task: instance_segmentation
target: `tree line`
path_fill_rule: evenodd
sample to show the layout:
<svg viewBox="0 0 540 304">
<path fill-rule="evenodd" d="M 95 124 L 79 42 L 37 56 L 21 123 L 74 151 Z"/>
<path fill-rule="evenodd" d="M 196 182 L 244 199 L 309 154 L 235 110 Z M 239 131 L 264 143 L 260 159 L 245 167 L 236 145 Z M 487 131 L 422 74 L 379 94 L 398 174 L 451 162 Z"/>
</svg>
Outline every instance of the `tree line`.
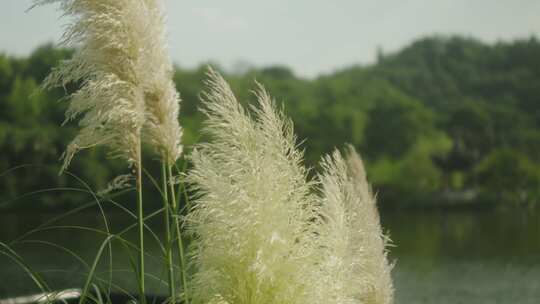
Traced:
<svg viewBox="0 0 540 304">
<path fill-rule="evenodd" d="M 251 69 L 241 73 L 225 73 L 239 99 L 247 103 L 255 98 L 250 92 L 255 80 L 263 84 L 294 123 L 308 166 L 317 167 L 321 156 L 346 142 L 355 146 L 361 153 L 367 164 L 368 177 L 377 193 L 382 207 L 434 206 L 484 203 L 488 205 L 535 204 L 540 198 L 540 41 L 536 38 L 487 44 L 472 38 L 434 36 L 417 40 L 398 52 L 387 54 L 380 52 L 376 63 L 365 66 L 354 66 L 312 79 L 299 78 L 288 67 L 278 66 Z M 63 99 L 73 88 L 43 92 L 38 88 L 52 67 L 72 54 L 71 50 L 44 45 L 25 58 L 0 53 L 0 208 L 54 208 L 78 205 L 89 196 L 80 191 L 90 185 L 96 190 L 104 189 L 113 177 L 123 172 L 121 166 L 99 149 L 82 152 L 73 163 L 70 174 L 58 176 L 59 158 L 68 142 L 73 138 L 77 126 L 69 122 L 61 128 L 67 103 Z M 188 153 L 192 144 L 206 140 L 201 131 L 205 117 L 198 111 L 199 96 L 204 87 L 205 65 L 195 69 L 175 68 L 174 80 L 182 98 L 180 120 L 184 130 L 183 139 Z M 155 170 L 159 164 L 149 158 L 146 162 L 148 170 Z"/>
</svg>

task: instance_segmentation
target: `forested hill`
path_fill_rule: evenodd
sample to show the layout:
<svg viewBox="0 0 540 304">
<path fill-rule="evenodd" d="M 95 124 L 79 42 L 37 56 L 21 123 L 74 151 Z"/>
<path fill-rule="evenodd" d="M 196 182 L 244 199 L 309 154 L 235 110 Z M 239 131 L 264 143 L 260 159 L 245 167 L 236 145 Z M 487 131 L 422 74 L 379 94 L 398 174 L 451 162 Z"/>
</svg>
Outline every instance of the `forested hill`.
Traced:
<svg viewBox="0 0 540 304">
<path fill-rule="evenodd" d="M 250 100 L 255 79 L 264 84 L 293 120 L 310 166 L 316 167 L 320 156 L 345 143 L 351 143 L 361 151 L 368 164 L 368 173 L 383 206 L 406 206 L 410 204 L 447 204 L 481 202 L 495 204 L 535 203 L 540 197 L 540 41 L 534 38 L 489 45 L 470 38 L 454 37 L 430 37 L 416 41 L 401 51 L 391 54 L 380 54 L 376 64 L 368 66 L 355 66 L 311 80 L 296 77 L 288 68 L 277 66 L 252 70 L 240 75 L 227 75 L 241 100 Z M 44 188 L 77 185 L 69 176 L 57 177 L 58 157 L 76 130 L 73 122 L 60 129 L 66 102 L 58 101 L 64 94 L 61 90 L 44 93 L 37 90 L 40 82 L 57 61 L 69 57 L 72 51 L 43 46 L 26 58 L 15 58 L 0 54 L 0 171 L 22 164 L 45 164 L 45 167 L 28 167 L 0 175 L 0 206 L 15 205 L 27 199 L 12 200 L 24 193 Z M 187 146 L 199 140 L 202 117 L 197 110 L 199 94 L 203 88 L 205 68 L 193 70 L 176 69 L 175 81 L 183 99 L 180 120 L 185 129 L 184 140 Z M 82 152 L 74 162 L 72 170 L 97 188 L 105 187 L 110 178 L 122 171 L 122 167 L 99 150 Z M 66 191 L 31 197 L 47 207 L 78 203 L 82 198 L 75 192 Z M 152 159 L 145 163 L 152 167 Z"/>
</svg>

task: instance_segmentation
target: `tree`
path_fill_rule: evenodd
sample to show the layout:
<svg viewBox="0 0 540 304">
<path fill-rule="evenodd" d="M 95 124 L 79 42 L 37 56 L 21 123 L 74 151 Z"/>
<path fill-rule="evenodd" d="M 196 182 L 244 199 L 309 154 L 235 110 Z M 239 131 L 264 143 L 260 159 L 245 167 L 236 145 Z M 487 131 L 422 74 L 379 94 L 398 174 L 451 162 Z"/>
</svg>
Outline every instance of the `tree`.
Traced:
<svg viewBox="0 0 540 304">
<path fill-rule="evenodd" d="M 480 163 L 476 169 L 479 183 L 484 195 L 491 198 L 495 198 L 500 201 L 523 202 L 530 200 L 538 199 L 540 194 L 540 166 L 534 163 L 526 156 L 510 149 L 498 149 L 494 151 Z"/>
<path fill-rule="evenodd" d="M 419 102 L 404 98 L 390 101 L 386 100 L 379 100 L 371 110 L 367 113 L 368 121 L 365 131 L 365 137 L 364 146 L 368 156 L 372 159 L 376 159 L 384 155 L 396 159 L 408 152 L 421 136 L 427 135 L 434 130 L 433 117 L 433 113 L 425 108 Z"/>
</svg>

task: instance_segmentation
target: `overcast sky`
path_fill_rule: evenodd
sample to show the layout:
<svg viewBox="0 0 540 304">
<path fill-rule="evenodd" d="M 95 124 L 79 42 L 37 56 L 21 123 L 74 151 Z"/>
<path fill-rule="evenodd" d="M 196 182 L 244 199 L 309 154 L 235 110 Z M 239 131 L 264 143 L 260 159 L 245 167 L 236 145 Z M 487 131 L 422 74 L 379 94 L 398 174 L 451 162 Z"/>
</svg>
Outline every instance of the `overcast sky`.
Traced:
<svg viewBox="0 0 540 304">
<path fill-rule="evenodd" d="M 175 62 L 184 67 L 193 67 L 202 62 L 214 61 L 226 68 L 233 68 L 247 62 L 256 66 L 279 64 L 290 66 L 298 75 L 310 77 L 355 63 L 369 63 L 375 60 L 377 47 L 381 47 L 385 52 L 394 51 L 410 43 L 413 39 L 432 34 L 458 34 L 476 37 L 487 42 L 525 38 L 535 35 L 540 38 L 540 0 L 266 0 L 167 0 L 169 37 L 172 56 Z M 58 41 L 65 20 L 61 20 L 55 6 L 41 7 L 25 13 L 32 0 L 0 0 L 0 52 L 21 55 L 27 54 L 38 45 L 52 41 Z"/>
</svg>

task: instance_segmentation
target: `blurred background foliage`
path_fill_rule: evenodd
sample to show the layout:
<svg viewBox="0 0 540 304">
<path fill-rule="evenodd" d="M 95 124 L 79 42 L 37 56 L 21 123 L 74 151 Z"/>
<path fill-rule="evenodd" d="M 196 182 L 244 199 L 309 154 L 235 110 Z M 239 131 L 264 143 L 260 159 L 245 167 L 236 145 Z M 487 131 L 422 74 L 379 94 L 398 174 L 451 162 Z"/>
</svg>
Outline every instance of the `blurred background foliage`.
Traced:
<svg viewBox="0 0 540 304">
<path fill-rule="evenodd" d="M 478 206 L 508 206 L 537 203 L 540 198 L 540 41 L 536 38 L 525 39 L 488 45 L 472 38 L 433 36 L 418 40 L 398 52 L 390 54 L 379 53 L 377 63 L 366 66 L 354 66 L 312 79 L 299 78 L 287 67 L 275 66 L 225 74 L 239 98 L 246 103 L 254 99 L 250 91 L 256 80 L 264 85 L 293 121 L 309 166 L 317 169 L 320 156 L 350 142 L 361 152 L 367 163 L 368 174 L 383 208 Z M 39 91 L 39 84 L 59 61 L 70 57 L 73 51 L 46 45 L 35 50 L 30 56 L 23 58 L 0 54 L 0 191 L 0 209 L 76 207 L 85 196 L 73 191 L 60 191 L 40 194 L 38 201 L 27 193 L 43 189 L 80 187 L 80 183 L 68 175 L 58 176 L 59 156 L 76 131 L 76 123 L 69 123 L 61 128 L 66 107 L 65 94 L 70 88 L 45 92 Z M 183 99 L 180 119 L 184 129 L 184 142 L 188 152 L 192 144 L 204 139 L 201 130 L 204 118 L 198 111 L 200 93 L 204 88 L 205 66 L 192 70 L 176 67 L 174 79 Z M 108 158 L 103 150 L 93 149 L 79 153 L 70 170 L 97 190 L 104 188 L 113 177 L 126 171 L 124 164 Z M 159 165 L 151 159 L 146 159 L 149 170 Z"/>
</svg>

